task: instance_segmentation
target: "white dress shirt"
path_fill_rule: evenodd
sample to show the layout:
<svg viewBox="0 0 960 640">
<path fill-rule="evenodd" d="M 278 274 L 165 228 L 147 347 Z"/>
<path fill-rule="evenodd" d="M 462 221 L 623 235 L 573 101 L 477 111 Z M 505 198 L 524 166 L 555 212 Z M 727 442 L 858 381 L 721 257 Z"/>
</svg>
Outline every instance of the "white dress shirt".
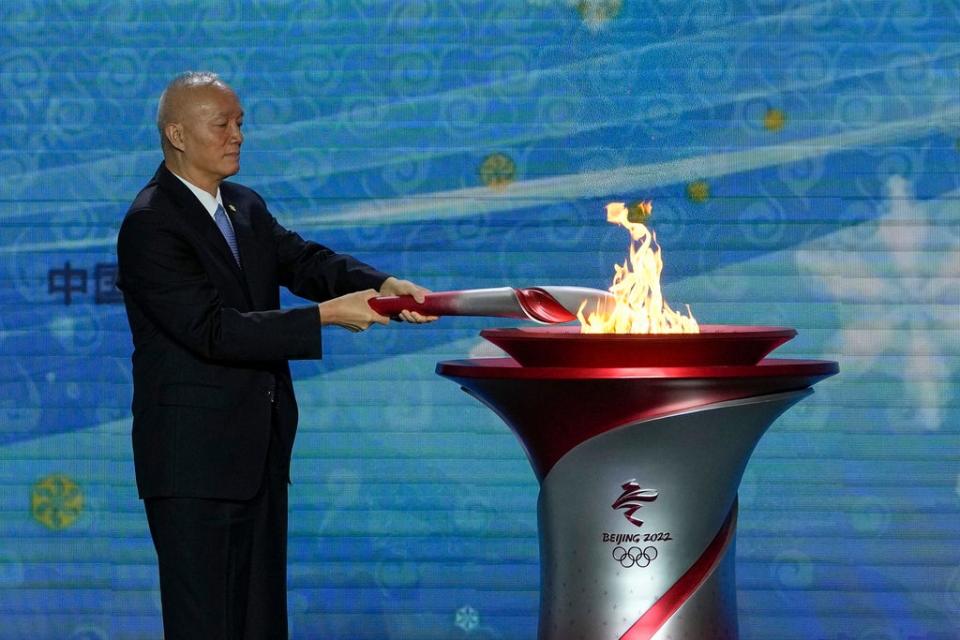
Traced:
<svg viewBox="0 0 960 640">
<path fill-rule="evenodd" d="M 196 186 L 175 173 L 171 171 L 197 198 L 215 221 L 215 215 L 218 207 L 223 205 L 219 186 L 215 197 L 211 196 L 207 191 Z M 229 215 L 227 215 L 228 224 L 233 228 Z"/>
</svg>

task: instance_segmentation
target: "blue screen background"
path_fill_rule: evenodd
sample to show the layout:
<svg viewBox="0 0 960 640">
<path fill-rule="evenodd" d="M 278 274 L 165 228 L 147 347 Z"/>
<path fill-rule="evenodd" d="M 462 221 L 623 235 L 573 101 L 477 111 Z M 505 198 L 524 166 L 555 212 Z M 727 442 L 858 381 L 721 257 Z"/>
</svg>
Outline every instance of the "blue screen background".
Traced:
<svg viewBox="0 0 960 640">
<path fill-rule="evenodd" d="M 839 360 L 842 372 L 776 422 L 756 450 L 741 485 L 737 569 L 741 635 L 748 639 L 923 640 L 960 638 L 960 3 L 955 0 L 701 0 L 424 0 L 39 2 L 0 2 L 0 639 L 111 640 L 161 637 L 155 556 L 134 484 L 130 446 L 131 344 L 125 316 L 111 283 L 116 233 L 126 208 L 161 160 L 154 115 L 160 91 L 175 74 L 188 69 L 215 70 L 237 90 L 247 112 L 241 182 L 259 191 L 282 223 L 301 234 L 436 290 L 505 286 L 570 285 L 605 288 L 626 254 L 627 234 L 603 221 L 606 202 L 653 199 L 652 225 L 663 248 L 665 292 L 675 309 L 688 303 L 700 322 L 794 326 L 800 334 L 777 355 Z M 492 353 L 476 333 L 515 322 L 450 317 L 425 327 L 393 325 L 357 335 L 329 329 L 324 360 L 293 364 L 301 412 L 291 491 L 288 618 L 293 639 L 528 639 L 536 637 L 539 574 L 536 523 L 537 483 L 517 440 L 496 416 L 433 372 L 437 360 Z"/>
</svg>

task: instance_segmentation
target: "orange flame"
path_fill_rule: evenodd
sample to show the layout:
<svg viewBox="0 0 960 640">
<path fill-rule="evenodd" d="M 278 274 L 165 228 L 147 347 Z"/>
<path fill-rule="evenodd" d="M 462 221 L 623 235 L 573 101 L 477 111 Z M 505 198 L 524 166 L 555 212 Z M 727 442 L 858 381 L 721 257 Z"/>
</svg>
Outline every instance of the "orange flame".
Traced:
<svg viewBox="0 0 960 640">
<path fill-rule="evenodd" d="M 629 211 L 624 203 L 611 203 L 606 206 L 607 221 L 624 226 L 631 234 L 629 257 L 622 265 L 614 265 L 616 272 L 609 291 L 613 294 L 613 308 L 599 308 L 584 316 L 585 300 L 580 306 L 577 316 L 581 324 L 581 333 L 630 333 L 639 334 L 662 333 L 699 333 L 699 326 L 687 305 L 687 315 L 673 311 L 663 297 L 660 286 L 660 276 L 663 266 L 660 248 L 656 241 L 655 234 L 642 223 L 629 221 Z M 644 202 L 638 206 L 645 220 L 652 211 L 652 202 Z"/>
</svg>

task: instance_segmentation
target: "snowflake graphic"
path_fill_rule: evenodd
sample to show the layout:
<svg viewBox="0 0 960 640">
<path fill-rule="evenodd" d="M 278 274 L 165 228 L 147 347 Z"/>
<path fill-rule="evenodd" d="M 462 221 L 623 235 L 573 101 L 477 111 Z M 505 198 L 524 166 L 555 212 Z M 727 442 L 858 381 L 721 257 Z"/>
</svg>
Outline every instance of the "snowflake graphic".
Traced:
<svg viewBox="0 0 960 640">
<path fill-rule="evenodd" d="M 476 629 L 479 625 L 479 614 L 477 610 L 470 606 L 466 605 L 457 610 L 455 616 L 455 625 L 468 633 Z"/>
<path fill-rule="evenodd" d="M 857 306 L 857 318 L 847 318 L 839 336 L 841 354 L 857 356 L 844 363 L 845 374 L 856 376 L 867 375 L 883 357 L 902 357 L 902 367 L 883 365 L 886 372 L 897 377 L 910 404 L 912 421 L 929 430 L 938 430 L 944 421 L 943 404 L 944 383 L 951 378 L 950 353 L 956 353 L 960 334 L 960 317 L 956 305 L 960 288 L 960 245 L 957 234 L 944 233 L 944 225 L 936 226 L 937 216 L 930 211 L 938 201 L 918 202 L 914 197 L 910 183 L 901 176 L 893 176 L 887 180 L 886 212 L 878 221 L 852 226 L 836 234 L 844 250 L 806 250 L 797 252 L 797 262 L 802 271 L 817 275 L 822 285 L 838 302 Z M 950 204 L 949 194 L 939 202 Z"/>
</svg>

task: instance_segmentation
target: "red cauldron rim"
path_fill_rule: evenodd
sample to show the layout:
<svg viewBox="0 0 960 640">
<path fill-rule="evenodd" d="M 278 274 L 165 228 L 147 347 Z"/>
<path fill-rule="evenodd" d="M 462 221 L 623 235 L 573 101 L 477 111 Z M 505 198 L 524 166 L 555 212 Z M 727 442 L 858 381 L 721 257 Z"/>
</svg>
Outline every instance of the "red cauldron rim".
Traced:
<svg viewBox="0 0 960 640">
<path fill-rule="evenodd" d="M 527 367 L 679 367 L 686 366 L 755 365 L 779 346 L 796 336 L 796 332 L 793 328 L 766 326 L 717 325 L 702 325 L 698 334 L 581 334 L 578 324 L 552 327 L 499 328 L 482 330 L 480 335 L 502 349 L 521 365 Z"/>
</svg>

